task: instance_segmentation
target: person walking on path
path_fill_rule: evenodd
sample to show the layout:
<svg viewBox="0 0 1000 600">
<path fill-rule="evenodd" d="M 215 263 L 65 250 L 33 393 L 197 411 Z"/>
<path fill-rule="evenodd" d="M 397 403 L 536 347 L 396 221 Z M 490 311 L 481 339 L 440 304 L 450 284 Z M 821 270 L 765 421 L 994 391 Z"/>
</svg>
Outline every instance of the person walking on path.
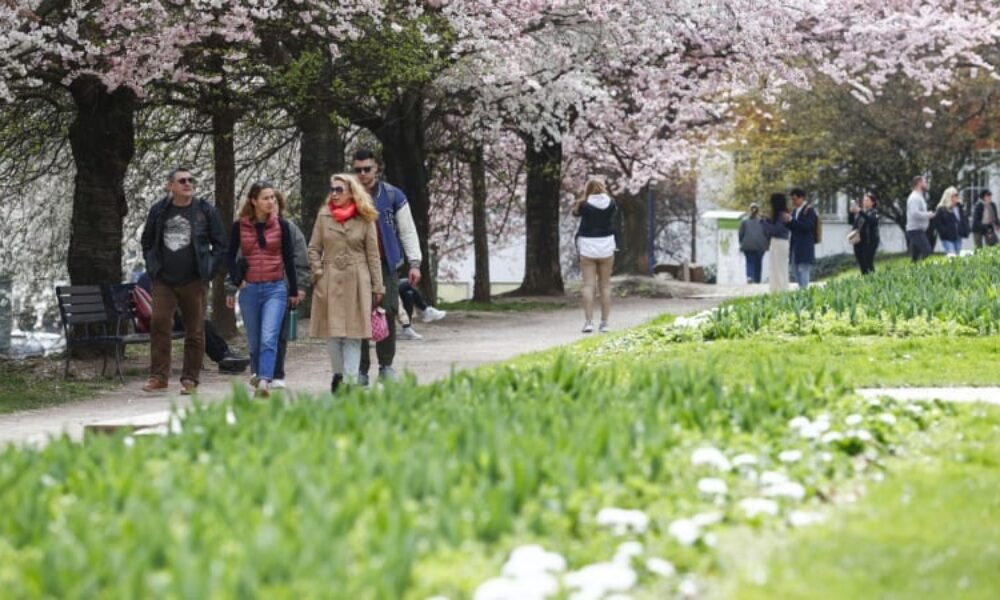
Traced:
<svg viewBox="0 0 1000 600">
<path fill-rule="evenodd" d="M 231 287 L 227 296 L 227 307 L 235 307 L 237 289 L 251 360 L 252 382 L 259 397 L 269 396 L 274 370 L 280 332 L 287 305 L 297 306 L 300 300 L 294 263 L 294 241 L 288 221 L 278 216 L 276 191 L 273 185 L 265 180 L 252 184 L 237 220 L 233 225 L 230 238 L 229 257 Z M 242 253 L 245 269 L 237 264 L 237 253 Z"/>
<path fill-rule="evenodd" d="M 171 367 L 171 333 L 175 308 L 180 307 L 185 333 L 183 366 L 181 377 L 181 393 L 186 395 L 194 392 L 198 386 L 205 350 L 204 323 L 208 283 L 224 265 L 223 258 L 226 253 L 226 242 L 222 224 L 215 207 L 206 200 L 194 196 L 195 179 L 188 168 L 176 168 L 169 173 L 166 187 L 169 195 L 150 207 L 141 238 L 146 270 L 152 280 L 152 314 L 150 336 L 150 376 L 143 388 L 147 392 L 167 389 Z"/>
<path fill-rule="evenodd" d="M 944 251 L 947 256 L 958 256 L 961 250 L 962 219 L 959 193 L 957 187 L 951 186 L 945 190 L 932 218 L 931 223 L 941 242 Z"/>
<path fill-rule="evenodd" d="M 585 321 L 582 332 L 589 333 L 593 331 L 593 305 L 595 286 L 599 289 L 601 308 L 600 332 L 609 332 L 609 324 L 611 293 L 611 277 L 616 247 L 614 225 L 617 209 L 616 203 L 608 194 L 604 182 L 596 179 L 589 179 L 571 214 L 580 218 L 580 222 L 576 235 L 576 240 L 580 258 L 580 264 L 583 280 L 581 290 Z"/>
<path fill-rule="evenodd" d="M 376 223 L 379 215 L 363 185 L 353 175 L 340 174 L 332 176 L 327 203 L 317 216 L 308 247 L 311 276 L 314 284 L 310 323 L 310 336 L 328 339 L 328 350 L 333 372 L 330 391 L 336 393 L 342 382 L 353 383 L 359 374 L 363 341 L 372 337 L 371 315 L 373 306 L 382 302 L 385 289 L 382 278 L 384 265 L 379 256 L 379 241 Z"/>
<path fill-rule="evenodd" d="M 769 218 L 765 219 L 762 223 L 765 233 L 769 239 L 768 263 L 769 271 L 769 291 L 774 292 L 787 291 L 789 284 L 789 244 L 790 232 L 786 225 L 789 220 L 788 205 L 787 197 L 780 193 L 773 193 L 770 198 L 771 213 Z"/>
<path fill-rule="evenodd" d="M 360 149 L 353 155 L 353 168 L 356 176 L 371 198 L 378 213 L 377 230 L 382 267 L 382 279 L 386 288 L 381 300 L 381 307 L 385 310 L 389 329 L 389 336 L 375 344 L 380 379 L 395 379 L 395 372 L 392 365 L 396 354 L 396 316 L 399 310 L 399 292 L 397 288 L 397 270 L 404 264 L 404 255 L 409 268 L 407 278 L 411 285 L 417 285 L 421 279 L 420 269 L 422 258 L 418 235 L 406 196 L 401 190 L 379 179 L 379 167 L 372 152 L 367 149 Z M 362 341 L 359 384 L 368 385 L 371 362 L 369 340 Z"/>
<path fill-rule="evenodd" d="M 906 234 L 912 262 L 917 262 L 928 257 L 932 253 L 927 232 L 931 218 L 935 214 L 927 210 L 925 195 L 928 186 L 924 176 L 917 176 L 913 178 L 911 195 L 907 198 L 906 211 Z"/>
<path fill-rule="evenodd" d="M 996 245 L 1000 236 L 1000 219 L 996 204 L 992 199 L 992 194 L 990 190 L 982 190 L 973 210 L 972 226 L 975 248 L 979 248 Z"/>
<path fill-rule="evenodd" d="M 311 278 L 309 265 L 308 246 L 304 235 L 292 219 L 287 221 L 293 242 L 294 254 L 294 264 L 298 288 L 298 301 L 294 307 L 290 301 L 287 308 L 281 325 L 272 383 L 272 388 L 281 389 L 285 387 L 285 361 L 287 353 L 288 335 L 287 325 L 292 316 L 292 312 L 298 309 L 298 305 L 305 299 Z M 284 194 L 275 189 L 277 202 L 276 207 L 279 217 L 285 215 L 287 204 Z"/>
<path fill-rule="evenodd" d="M 794 209 L 786 221 L 786 225 L 790 232 L 790 261 L 799 289 L 808 289 L 811 278 L 811 271 L 815 261 L 815 247 L 817 240 L 818 215 L 813 207 L 805 201 L 806 195 L 804 190 L 796 188 L 791 191 L 790 195 Z"/>
<path fill-rule="evenodd" d="M 877 249 L 880 243 L 879 220 L 877 212 L 877 199 L 874 192 L 867 192 L 864 196 L 860 207 L 852 201 L 849 211 L 848 218 L 849 223 L 857 233 L 859 239 L 853 246 L 853 250 L 862 275 L 874 273 L 874 260 Z"/>
<path fill-rule="evenodd" d="M 750 212 L 743 220 L 740 225 L 738 236 L 741 252 L 745 254 L 747 283 L 760 283 L 762 275 L 763 258 L 768 248 L 768 238 L 762 226 L 759 205 L 755 202 L 750 205 Z"/>
</svg>

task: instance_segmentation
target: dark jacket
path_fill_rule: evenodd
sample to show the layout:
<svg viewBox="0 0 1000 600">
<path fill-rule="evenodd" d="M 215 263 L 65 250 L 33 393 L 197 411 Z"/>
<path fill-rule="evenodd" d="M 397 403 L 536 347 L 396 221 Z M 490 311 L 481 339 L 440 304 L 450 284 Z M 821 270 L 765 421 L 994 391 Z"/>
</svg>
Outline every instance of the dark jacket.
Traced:
<svg viewBox="0 0 1000 600">
<path fill-rule="evenodd" d="M 931 225 L 939 238 L 946 241 L 958 241 L 961 234 L 960 221 L 954 214 L 952 210 L 942 207 L 936 210 L 934 216 L 931 221 Z"/>
<path fill-rule="evenodd" d="M 793 218 L 786 224 L 791 233 L 790 242 L 790 263 L 795 264 L 815 264 L 815 249 L 816 239 L 815 234 L 818 216 L 814 208 L 808 204 L 804 204 L 798 214 L 798 218 L 795 218 L 796 208 L 792 212 Z"/>
<path fill-rule="evenodd" d="M 768 250 L 769 240 L 762 223 L 761 218 L 749 216 L 741 222 L 738 232 L 738 238 L 741 252 L 764 252 Z"/>
<path fill-rule="evenodd" d="M 193 242 L 199 275 L 203 281 L 210 281 L 225 265 L 224 257 L 227 249 L 227 242 L 221 221 L 214 206 L 203 198 L 193 198 L 192 232 Z M 147 271 L 152 279 L 157 279 L 162 268 L 162 255 L 164 227 L 168 203 L 172 200 L 168 196 L 154 204 L 149 211 L 141 238 L 141 243 Z"/>
<path fill-rule="evenodd" d="M 868 249 L 876 249 L 880 243 L 879 220 L 877 210 L 873 208 L 869 211 L 862 210 L 857 213 L 848 213 L 848 223 L 860 231 L 861 241 L 856 245 Z"/>
<path fill-rule="evenodd" d="M 985 233 L 988 227 L 983 222 L 985 211 L 985 204 L 982 200 L 978 200 L 974 206 L 972 221 L 972 232 L 981 234 Z M 993 209 L 993 213 L 996 217 L 994 221 L 994 226 L 997 226 L 996 218 L 1000 218 L 1000 213 L 997 212 L 997 207 L 996 203 L 991 201 L 990 203 Z"/>
<path fill-rule="evenodd" d="M 404 261 L 404 254 L 395 214 L 408 203 L 406 196 L 400 189 L 386 182 L 378 181 L 372 198 L 379 215 L 377 222 L 381 245 L 382 257 L 389 270 L 393 271 L 401 266 Z M 419 262 L 417 262 L 410 266 L 419 266 Z"/>
</svg>

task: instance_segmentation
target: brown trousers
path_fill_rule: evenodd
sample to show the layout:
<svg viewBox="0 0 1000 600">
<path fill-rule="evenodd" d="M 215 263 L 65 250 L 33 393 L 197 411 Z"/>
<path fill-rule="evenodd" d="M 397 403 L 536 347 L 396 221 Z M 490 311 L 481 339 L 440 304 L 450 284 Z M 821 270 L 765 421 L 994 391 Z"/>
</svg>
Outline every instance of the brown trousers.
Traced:
<svg viewBox="0 0 1000 600">
<path fill-rule="evenodd" d="M 583 283 L 581 289 L 586 321 L 593 321 L 593 305 L 595 286 L 600 294 L 601 308 L 601 321 L 607 323 L 610 312 L 610 280 L 613 267 L 614 257 L 599 259 L 594 259 L 580 256 L 580 263 L 583 279 Z"/>
<path fill-rule="evenodd" d="M 151 361 L 150 376 L 165 382 L 169 381 L 171 369 L 171 335 L 175 311 L 179 306 L 184 326 L 185 335 L 183 368 L 181 378 L 198 384 L 205 350 L 204 320 L 206 307 L 207 285 L 200 279 L 181 286 L 173 286 L 154 279 L 152 286 L 152 312 L 150 338 Z"/>
</svg>

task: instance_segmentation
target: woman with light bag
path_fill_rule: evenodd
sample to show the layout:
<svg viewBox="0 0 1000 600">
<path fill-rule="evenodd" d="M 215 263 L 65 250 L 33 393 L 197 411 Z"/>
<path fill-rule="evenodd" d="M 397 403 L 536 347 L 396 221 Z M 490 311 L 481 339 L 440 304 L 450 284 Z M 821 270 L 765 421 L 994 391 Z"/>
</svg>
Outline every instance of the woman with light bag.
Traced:
<svg viewBox="0 0 1000 600">
<path fill-rule="evenodd" d="M 361 341 L 372 337 L 372 310 L 381 300 L 384 290 L 379 253 L 379 245 L 375 222 L 379 216 L 370 196 L 354 175 L 339 174 L 332 177 L 326 204 L 318 213 L 312 233 L 308 253 L 314 288 L 310 319 L 310 336 L 328 339 L 328 350 L 333 371 L 330 392 L 336 392 L 342 382 L 353 383 L 359 371 L 361 356 Z"/>
<path fill-rule="evenodd" d="M 860 208 L 853 200 L 849 210 L 848 221 L 853 227 L 848 236 L 848 240 L 853 246 L 853 250 L 862 275 L 874 272 L 874 258 L 880 242 L 879 233 L 879 220 L 877 212 L 877 199 L 874 192 L 867 192 L 864 196 Z"/>
</svg>

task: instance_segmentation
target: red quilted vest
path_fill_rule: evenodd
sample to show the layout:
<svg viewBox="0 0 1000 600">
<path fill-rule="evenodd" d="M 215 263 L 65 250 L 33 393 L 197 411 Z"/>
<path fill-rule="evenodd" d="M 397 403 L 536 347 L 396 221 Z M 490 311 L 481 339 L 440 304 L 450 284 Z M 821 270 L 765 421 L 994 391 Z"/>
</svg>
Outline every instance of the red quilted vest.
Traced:
<svg viewBox="0 0 1000 600">
<path fill-rule="evenodd" d="M 248 266 L 245 281 L 252 283 L 282 280 L 284 276 L 282 249 L 281 229 L 277 217 L 271 214 L 265 226 L 264 235 L 266 244 L 264 248 L 260 248 L 254 221 L 246 217 L 240 218 L 240 236 L 241 250 Z"/>
</svg>

